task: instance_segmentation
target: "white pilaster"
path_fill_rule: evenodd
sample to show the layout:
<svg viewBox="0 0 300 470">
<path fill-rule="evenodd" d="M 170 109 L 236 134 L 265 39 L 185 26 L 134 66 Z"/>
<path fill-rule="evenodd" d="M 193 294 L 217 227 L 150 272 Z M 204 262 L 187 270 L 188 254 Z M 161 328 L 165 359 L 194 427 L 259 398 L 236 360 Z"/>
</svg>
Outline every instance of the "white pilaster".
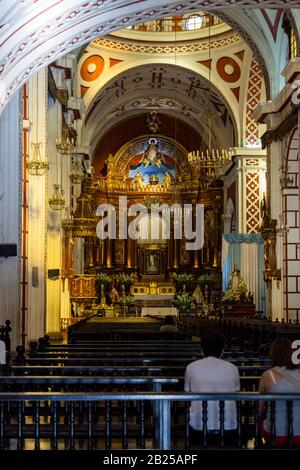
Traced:
<svg viewBox="0 0 300 470">
<path fill-rule="evenodd" d="M 0 117 L 0 243 L 5 244 L 9 243 L 16 244 L 18 249 L 18 256 L 5 258 L 0 258 L 0 297 L 1 301 L 0 316 L 0 323 L 3 324 L 6 319 L 10 319 L 12 328 L 11 338 L 12 340 L 12 348 L 21 343 L 20 290 L 20 266 L 21 244 L 21 184 L 22 180 L 21 139 L 21 116 L 20 93 L 16 93 L 10 101 L 3 112 Z"/>
<path fill-rule="evenodd" d="M 47 273 L 51 270 L 59 270 L 58 277 L 47 276 L 46 287 L 46 332 L 49 334 L 58 334 L 60 330 L 61 300 L 61 278 L 60 278 L 62 262 L 61 263 L 62 251 L 62 235 L 61 220 L 65 211 L 54 210 L 50 208 L 48 201 L 53 193 L 53 184 L 62 184 L 63 180 L 62 171 L 62 165 L 63 159 L 68 159 L 68 155 L 62 155 L 58 153 L 55 145 L 57 137 L 61 135 L 62 122 L 61 117 L 61 104 L 56 100 L 55 102 L 49 97 L 49 108 L 48 117 L 49 121 L 48 142 L 49 164 L 48 183 L 47 208 L 48 216 L 47 257 Z"/>
<path fill-rule="evenodd" d="M 28 285 L 28 307 L 27 340 L 33 340 L 45 335 L 45 320 L 46 312 L 45 307 L 46 267 L 47 245 L 46 247 L 47 231 L 47 204 L 46 200 L 48 175 L 36 176 L 30 175 L 27 170 L 28 188 Z M 42 160 L 47 160 L 48 154 L 47 142 L 48 132 L 48 78 L 47 69 L 44 69 L 32 77 L 28 85 L 29 111 L 30 130 L 29 135 L 28 149 L 29 159 L 31 159 L 33 155 L 32 143 L 41 143 L 40 151 Z"/>
</svg>

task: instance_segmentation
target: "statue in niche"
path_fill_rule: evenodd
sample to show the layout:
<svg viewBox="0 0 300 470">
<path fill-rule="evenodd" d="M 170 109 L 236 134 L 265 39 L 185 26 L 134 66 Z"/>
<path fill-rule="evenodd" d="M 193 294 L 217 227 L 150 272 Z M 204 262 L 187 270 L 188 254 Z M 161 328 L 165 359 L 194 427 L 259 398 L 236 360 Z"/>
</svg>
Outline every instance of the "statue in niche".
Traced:
<svg viewBox="0 0 300 470">
<path fill-rule="evenodd" d="M 148 165 L 156 166 L 160 168 L 161 166 L 161 159 L 160 154 L 158 150 L 157 139 L 152 138 L 149 140 L 149 144 L 144 154 L 143 163 L 145 167 L 150 166 Z"/>
<path fill-rule="evenodd" d="M 164 177 L 163 180 L 163 185 L 165 190 L 169 191 L 171 188 L 172 180 L 171 175 L 167 172 L 166 172 Z"/>
<path fill-rule="evenodd" d="M 148 252 L 147 268 L 147 272 L 150 273 L 157 273 L 159 270 L 159 257 L 157 252 L 150 252 L 149 254 Z"/>
<path fill-rule="evenodd" d="M 114 159 L 112 155 L 113 154 L 109 154 L 109 155 L 106 161 L 105 162 L 107 166 L 107 175 L 108 177 L 112 177 L 114 172 Z"/>
<path fill-rule="evenodd" d="M 143 187 L 144 180 L 142 175 L 139 171 L 135 176 L 134 178 L 133 185 L 135 190 L 139 190 L 140 189 Z"/>
<path fill-rule="evenodd" d="M 160 121 L 159 121 L 157 113 L 154 111 L 148 116 L 147 121 L 147 122 L 149 130 L 153 132 L 153 133 L 157 133 L 159 130 Z"/>
<path fill-rule="evenodd" d="M 262 227 L 267 227 L 270 225 L 271 219 L 270 212 L 267 203 L 265 193 L 263 193 L 263 197 L 260 204 L 260 212 L 262 223 Z"/>
</svg>

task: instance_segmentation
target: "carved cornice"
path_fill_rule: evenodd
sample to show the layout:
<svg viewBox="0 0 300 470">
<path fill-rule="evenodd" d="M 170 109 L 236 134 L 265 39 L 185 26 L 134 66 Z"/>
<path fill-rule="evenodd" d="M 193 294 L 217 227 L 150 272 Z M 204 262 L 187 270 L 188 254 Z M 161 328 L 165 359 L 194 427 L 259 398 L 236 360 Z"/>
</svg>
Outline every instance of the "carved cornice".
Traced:
<svg viewBox="0 0 300 470">
<path fill-rule="evenodd" d="M 292 113 L 287 116 L 277 128 L 275 131 L 275 140 L 278 141 L 282 140 L 282 138 L 288 134 L 297 126 L 298 122 L 298 117 L 297 112 L 295 109 Z"/>
<path fill-rule="evenodd" d="M 294 129 L 298 124 L 298 109 L 295 107 L 291 113 L 284 119 L 276 129 L 271 129 L 264 133 L 261 138 L 262 144 L 262 148 L 265 149 L 266 147 L 274 142 L 280 141 Z"/>
<path fill-rule="evenodd" d="M 273 130 L 268 130 L 262 135 L 261 139 L 262 145 L 262 149 L 264 149 L 274 141 L 275 137 L 275 131 Z"/>
<path fill-rule="evenodd" d="M 68 104 L 68 98 L 69 98 L 67 89 L 61 88 L 56 88 L 56 95 L 55 95 L 58 100 L 61 104 L 67 108 Z"/>
<path fill-rule="evenodd" d="M 182 53 L 192 53 L 204 51 L 207 51 L 209 46 L 213 49 L 215 49 L 227 46 L 241 42 L 241 36 L 238 34 L 232 34 L 221 38 L 213 40 L 209 43 L 208 41 L 196 41 L 173 45 L 169 43 L 164 44 L 158 43 L 149 44 L 145 42 L 135 42 L 118 38 L 116 39 L 110 36 L 109 39 L 105 38 L 97 38 L 91 43 L 94 45 L 120 51 L 148 54 L 152 54 L 156 53 L 159 54 L 163 53 L 167 54 Z"/>
</svg>

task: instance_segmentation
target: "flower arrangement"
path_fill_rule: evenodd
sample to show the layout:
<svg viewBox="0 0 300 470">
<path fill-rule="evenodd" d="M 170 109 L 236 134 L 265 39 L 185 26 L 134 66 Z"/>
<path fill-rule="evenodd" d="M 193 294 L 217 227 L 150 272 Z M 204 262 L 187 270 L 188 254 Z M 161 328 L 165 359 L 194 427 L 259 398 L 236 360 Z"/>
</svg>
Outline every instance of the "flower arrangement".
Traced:
<svg viewBox="0 0 300 470">
<path fill-rule="evenodd" d="M 125 273 L 121 273 L 116 275 L 116 284 L 120 286 L 122 285 L 126 286 L 130 286 L 133 282 L 133 280 L 132 276 Z"/>
<path fill-rule="evenodd" d="M 194 300 L 193 297 L 186 293 L 184 293 L 180 295 L 179 294 L 177 295 L 174 301 L 174 304 L 179 307 L 183 307 L 190 308 Z"/>
<path fill-rule="evenodd" d="M 107 273 L 101 272 L 103 273 L 97 273 L 96 278 L 96 285 L 102 286 L 101 285 L 105 286 L 109 285 L 112 281 L 112 279 Z"/>
<path fill-rule="evenodd" d="M 217 282 L 217 278 L 215 274 L 213 273 L 208 273 L 210 274 L 205 274 L 201 275 L 198 279 L 198 283 L 201 285 L 209 285 L 213 284 Z"/>
<path fill-rule="evenodd" d="M 173 277 L 178 283 L 182 284 L 186 284 L 194 281 L 194 275 L 189 273 L 181 273 L 179 274 L 175 273 L 174 272 Z"/>
<path fill-rule="evenodd" d="M 135 303 L 135 298 L 133 296 L 129 295 L 122 297 L 115 303 L 119 303 L 120 305 L 124 305 L 128 307 L 133 307 Z"/>
</svg>

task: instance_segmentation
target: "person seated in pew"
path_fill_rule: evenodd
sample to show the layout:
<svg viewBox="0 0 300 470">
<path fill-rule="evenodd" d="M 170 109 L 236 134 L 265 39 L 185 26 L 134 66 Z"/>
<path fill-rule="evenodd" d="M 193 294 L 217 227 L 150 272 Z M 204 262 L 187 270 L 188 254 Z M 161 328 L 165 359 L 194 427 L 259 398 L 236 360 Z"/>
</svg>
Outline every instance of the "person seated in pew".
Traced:
<svg viewBox="0 0 300 470">
<path fill-rule="evenodd" d="M 164 324 L 160 327 L 160 333 L 178 333 L 179 330 L 175 324 L 174 319 L 172 315 L 167 315 L 164 320 Z"/>
<path fill-rule="evenodd" d="M 185 373 L 185 380 L 184 389 L 186 392 L 213 393 L 232 393 L 240 391 L 240 380 L 238 368 L 229 362 L 222 359 L 224 348 L 224 338 L 217 331 L 203 336 L 201 340 L 201 345 L 204 358 L 194 361 L 187 366 Z M 192 401 L 190 408 L 190 439 L 192 444 L 200 445 L 203 440 L 203 410 L 202 401 Z M 209 441 L 213 443 L 216 441 L 220 442 L 220 405 L 219 401 L 207 401 L 207 428 Z M 227 444 L 236 443 L 237 435 L 237 426 L 236 403 L 232 401 L 226 401 L 224 409 L 224 437 Z"/>
<path fill-rule="evenodd" d="M 270 352 L 271 364 L 271 368 L 264 372 L 261 377 L 259 385 L 259 393 L 290 394 L 299 393 L 299 401 L 293 401 L 293 437 L 292 441 L 295 446 L 300 446 L 300 372 L 299 365 L 293 364 L 292 359 L 293 350 L 292 345 L 289 339 L 285 337 L 278 337 L 272 342 Z M 288 410 L 286 401 L 278 401 L 275 405 L 275 443 L 279 446 L 285 446 L 288 442 Z M 259 403 L 260 425 L 261 434 L 267 444 L 272 443 L 271 428 L 272 430 L 271 419 L 271 412 L 270 407 L 263 401 Z"/>
</svg>

